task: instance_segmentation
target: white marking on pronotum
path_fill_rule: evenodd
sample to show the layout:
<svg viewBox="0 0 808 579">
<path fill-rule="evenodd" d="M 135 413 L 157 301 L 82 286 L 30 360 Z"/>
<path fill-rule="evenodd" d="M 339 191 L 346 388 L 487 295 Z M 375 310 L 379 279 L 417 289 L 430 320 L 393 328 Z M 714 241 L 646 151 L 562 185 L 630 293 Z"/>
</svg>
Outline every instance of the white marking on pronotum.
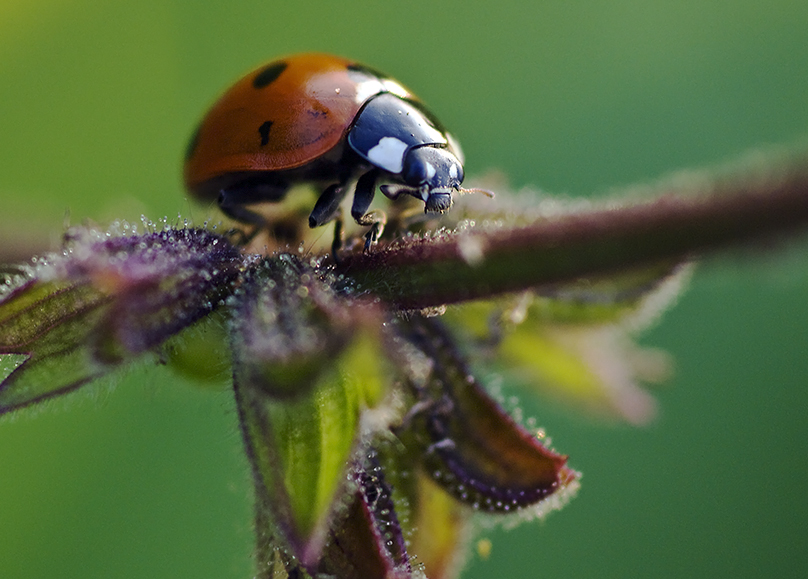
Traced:
<svg viewBox="0 0 808 579">
<path fill-rule="evenodd" d="M 391 173 L 400 173 L 403 169 L 403 162 L 404 154 L 407 149 L 407 144 L 396 138 L 392 137 L 383 137 L 378 144 L 371 148 L 368 152 L 367 156 L 369 160 L 377 166 Z"/>
<path fill-rule="evenodd" d="M 427 175 L 427 179 L 431 179 L 435 174 L 436 173 L 436 169 L 433 164 L 429 163 L 426 163 Z"/>
<path fill-rule="evenodd" d="M 450 178 L 455 179 L 457 179 L 458 175 L 457 165 L 453 164 L 452 164 L 450 168 L 449 173 Z"/>
</svg>

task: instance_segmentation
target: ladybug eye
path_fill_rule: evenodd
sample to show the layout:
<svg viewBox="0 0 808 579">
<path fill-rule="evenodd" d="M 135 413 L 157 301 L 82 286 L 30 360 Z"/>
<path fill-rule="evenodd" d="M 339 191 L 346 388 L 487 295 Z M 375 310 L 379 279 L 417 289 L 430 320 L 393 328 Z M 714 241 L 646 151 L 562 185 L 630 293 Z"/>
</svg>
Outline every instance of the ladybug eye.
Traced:
<svg viewBox="0 0 808 579">
<path fill-rule="evenodd" d="M 432 147 L 426 146 L 410 150 L 405 159 L 402 174 L 402 180 L 407 184 L 413 187 L 419 187 L 427 182 L 432 186 L 436 185 L 432 182 L 438 172 L 443 173 L 443 158 L 442 150 Z"/>
<path fill-rule="evenodd" d="M 405 165 L 402 177 L 405 183 L 412 186 L 418 186 L 426 182 L 429 176 L 429 169 L 432 168 L 432 175 L 435 171 L 434 166 L 429 163 L 419 155 L 411 153 L 408 157 L 408 161 Z"/>
</svg>

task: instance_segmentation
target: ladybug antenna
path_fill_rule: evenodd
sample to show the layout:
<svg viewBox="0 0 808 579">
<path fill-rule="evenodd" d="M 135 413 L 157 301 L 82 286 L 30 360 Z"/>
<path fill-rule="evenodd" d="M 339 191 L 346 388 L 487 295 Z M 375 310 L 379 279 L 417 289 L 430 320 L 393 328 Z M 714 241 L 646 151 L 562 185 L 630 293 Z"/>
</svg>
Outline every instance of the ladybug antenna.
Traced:
<svg viewBox="0 0 808 579">
<path fill-rule="evenodd" d="M 462 194 L 475 193 L 480 193 L 490 198 L 494 198 L 495 196 L 494 192 L 487 190 L 479 188 L 469 188 L 457 187 L 458 192 Z"/>
</svg>

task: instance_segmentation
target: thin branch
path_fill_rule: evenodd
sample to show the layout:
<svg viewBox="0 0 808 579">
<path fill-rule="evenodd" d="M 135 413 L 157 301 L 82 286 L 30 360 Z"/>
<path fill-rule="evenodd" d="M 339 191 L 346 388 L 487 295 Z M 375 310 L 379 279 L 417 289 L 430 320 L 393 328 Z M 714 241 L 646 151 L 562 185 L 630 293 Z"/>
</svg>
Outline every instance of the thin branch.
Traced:
<svg viewBox="0 0 808 579">
<path fill-rule="evenodd" d="M 441 239 L 418 239 L 406 240 L 370 254 L 348 256 L 339 269 L 359 291 L 372 293 L 402 308 L 422 308 L 511 292 L 588 276 L 611 273 L 664 260 L 681 260 L 699 253 L 792 233 L 808 227 L 808 162 L 802 161 L 782 170 L 742 180 L 715 179 L 696 188 L 670 188 L 653 201 L 619 207 L 609 207 L 538 221 L 530 226 L 515 228 L 471 228 L 459 233 L 447 234 Z"/>
</svg>

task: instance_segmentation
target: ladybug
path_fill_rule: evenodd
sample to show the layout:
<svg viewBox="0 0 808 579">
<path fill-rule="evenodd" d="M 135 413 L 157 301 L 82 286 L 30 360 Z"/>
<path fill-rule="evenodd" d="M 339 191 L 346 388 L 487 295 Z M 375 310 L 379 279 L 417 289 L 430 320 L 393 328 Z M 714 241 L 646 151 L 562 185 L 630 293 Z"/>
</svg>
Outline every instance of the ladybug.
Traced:
<svg viewBox="0 0 808 579">
<path fill-rule="evenodd" d="M 383 194 L 392 200 L 406 194 L 424 201 L 426 213 L 444 213 L 452 204 L 452 194 L 463 191 L 463 156 L 456 141 L 410 91 L 386 75 L 350 60 L 326 54 L 309 53 L 289 56 L 260 67 L 239 80 L 210 109 L 189 143 L 184 168 L 185 185 L 192 195 L 203 201 L 217 200 L 221 211 L 238 221 L 259 226 L 267 225 L 260 215 L 246 207 L 256 203 L 281 201 L 294 184 L 311 183 L 323 190 L 309 216 L 309 227 L 317 227 L 339 217 L 339 205 L 353 187 L 351 215 L 358 224 L 371 227 L 367 234 L 366 249 L 379 238 L 386 219 L 380 211 L 368 212 L 378 183 Z"/>
</svg>

